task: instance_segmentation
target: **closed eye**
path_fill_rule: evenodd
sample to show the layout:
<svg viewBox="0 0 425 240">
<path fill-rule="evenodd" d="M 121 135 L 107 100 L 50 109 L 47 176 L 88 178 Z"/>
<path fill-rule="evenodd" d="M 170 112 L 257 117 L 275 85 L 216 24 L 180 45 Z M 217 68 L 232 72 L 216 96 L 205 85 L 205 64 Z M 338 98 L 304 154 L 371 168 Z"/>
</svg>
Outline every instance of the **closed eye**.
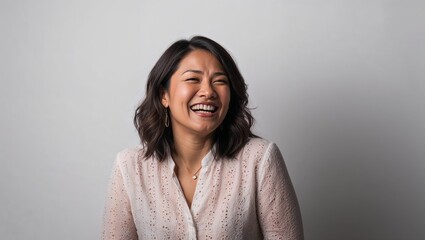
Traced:
<svg viewBox="0 0 425 240">
<path fill-rule="evenodd" d="M 185 80 L 188 81 L 193 82 L 197 82 L 200 80 L 197 78 L 189 78 Z"/>
<path fill-rule="evenodd" d="M 224 79 L 217 79 L 219 80 L 215 80 L 214 83 L 215 84 L 223 85 L 228 84 L 228 80 Z"/>
</svg>

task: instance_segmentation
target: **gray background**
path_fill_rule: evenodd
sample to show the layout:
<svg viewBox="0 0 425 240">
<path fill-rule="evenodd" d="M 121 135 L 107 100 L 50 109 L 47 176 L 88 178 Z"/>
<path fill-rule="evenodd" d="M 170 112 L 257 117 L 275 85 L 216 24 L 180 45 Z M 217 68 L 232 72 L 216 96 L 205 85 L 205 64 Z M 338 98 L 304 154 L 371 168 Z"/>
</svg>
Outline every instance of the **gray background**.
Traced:
<svg viewBox="0 0 425 240">
<path fill-rule="evenodd" d="M 257 120 L 256 132 L 278 144 L 284 155 L 297 192 L 302 211 L 306 239 L 425 239 L 425 82 L 425 3 L 421 1 L 350 1 L 346 0 L 298 1 L 184 1 L 177 3 L 171 1 L 91 0 L 62 1 L 52 0 L 26 1 L 0 0 L 0 113 L 0 239 L 98 239 L 106 186 L 116 152 L 139 142 L 132 124 L 133 110 L 142 98 L 148 72 L 164 50 L 175 40 L 198 34 L 209 36 L 225 46 L 235 58 L 249 86 L 250 105 Z"/>
</svg>

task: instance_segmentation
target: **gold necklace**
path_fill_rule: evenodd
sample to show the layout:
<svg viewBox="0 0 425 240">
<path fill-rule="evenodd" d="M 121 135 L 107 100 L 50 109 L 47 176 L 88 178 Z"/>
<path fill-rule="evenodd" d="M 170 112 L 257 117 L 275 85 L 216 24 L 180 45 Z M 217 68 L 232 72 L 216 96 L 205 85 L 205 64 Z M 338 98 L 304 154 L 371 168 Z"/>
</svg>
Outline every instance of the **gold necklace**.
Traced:
<svg viewBox="0 0 425 240">
<path fill-rule="evenodd" d="M 193 175 L 192 178 L 193 180 L 197 180 L 198 176 L 198 172 L 201 170 L 202 166 L 202 163 L 201 166 Z M 188 173 L 191 174 L 189 169 L 186 164 L 182 161 L 181 161 L 185 168 Z"/>
<path fill-rule="evenodd" d="M 193 180 L 196 180 L 198 177 L 198 175 L 197 175 L 200 170 L 201 170 L 202 166 L 194 173 L 194 175 L 192 177 Z"/>
</svg>

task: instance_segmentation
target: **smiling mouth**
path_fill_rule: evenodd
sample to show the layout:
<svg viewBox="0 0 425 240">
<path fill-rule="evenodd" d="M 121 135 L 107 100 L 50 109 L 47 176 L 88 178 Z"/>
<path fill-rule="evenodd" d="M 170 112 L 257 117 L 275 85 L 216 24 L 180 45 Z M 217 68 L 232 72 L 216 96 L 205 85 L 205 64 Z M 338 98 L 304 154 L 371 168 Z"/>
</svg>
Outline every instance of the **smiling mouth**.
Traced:
<svg viewBox="0 0 425 240">
<path fill-rule="evenodd" d="M 218 108 L 216 106 L 204 104 L 197 104 L 195 105 L 194 105 L 190 107 L 192 111 L 199 112 L 207 112 L 212 113 L 216 112 Z"/>
</svg>

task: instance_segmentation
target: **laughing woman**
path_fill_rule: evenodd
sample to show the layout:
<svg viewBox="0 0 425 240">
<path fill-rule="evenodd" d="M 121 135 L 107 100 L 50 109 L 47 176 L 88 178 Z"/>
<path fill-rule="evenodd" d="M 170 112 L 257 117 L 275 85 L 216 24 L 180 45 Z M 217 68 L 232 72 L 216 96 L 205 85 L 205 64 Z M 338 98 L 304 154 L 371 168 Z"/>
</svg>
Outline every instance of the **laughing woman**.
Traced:
<svg viewBox="0 0 425 240">
<path fill-rule="evenodd" d="M 160 58 L 151 71 L 148 80 L 145 98 L 135 113 L 134 122 L 141 139 L 141 145 L 134 148 L 127 149 L 119 153 L 115 162 L 104 213 L 103 239 L 292 239 L 303 239 L 302 223 L 297 199 L 281 154 L 277 146 L 273 143 L 256 136 L 251 132 L 253 118 L 247 106 L 248 98 L 245 82 L 234 61 L 225 49 L 213 40 L 199 36 L 188 40 L 180 40 L 171 45 Z"/>
</svg>

